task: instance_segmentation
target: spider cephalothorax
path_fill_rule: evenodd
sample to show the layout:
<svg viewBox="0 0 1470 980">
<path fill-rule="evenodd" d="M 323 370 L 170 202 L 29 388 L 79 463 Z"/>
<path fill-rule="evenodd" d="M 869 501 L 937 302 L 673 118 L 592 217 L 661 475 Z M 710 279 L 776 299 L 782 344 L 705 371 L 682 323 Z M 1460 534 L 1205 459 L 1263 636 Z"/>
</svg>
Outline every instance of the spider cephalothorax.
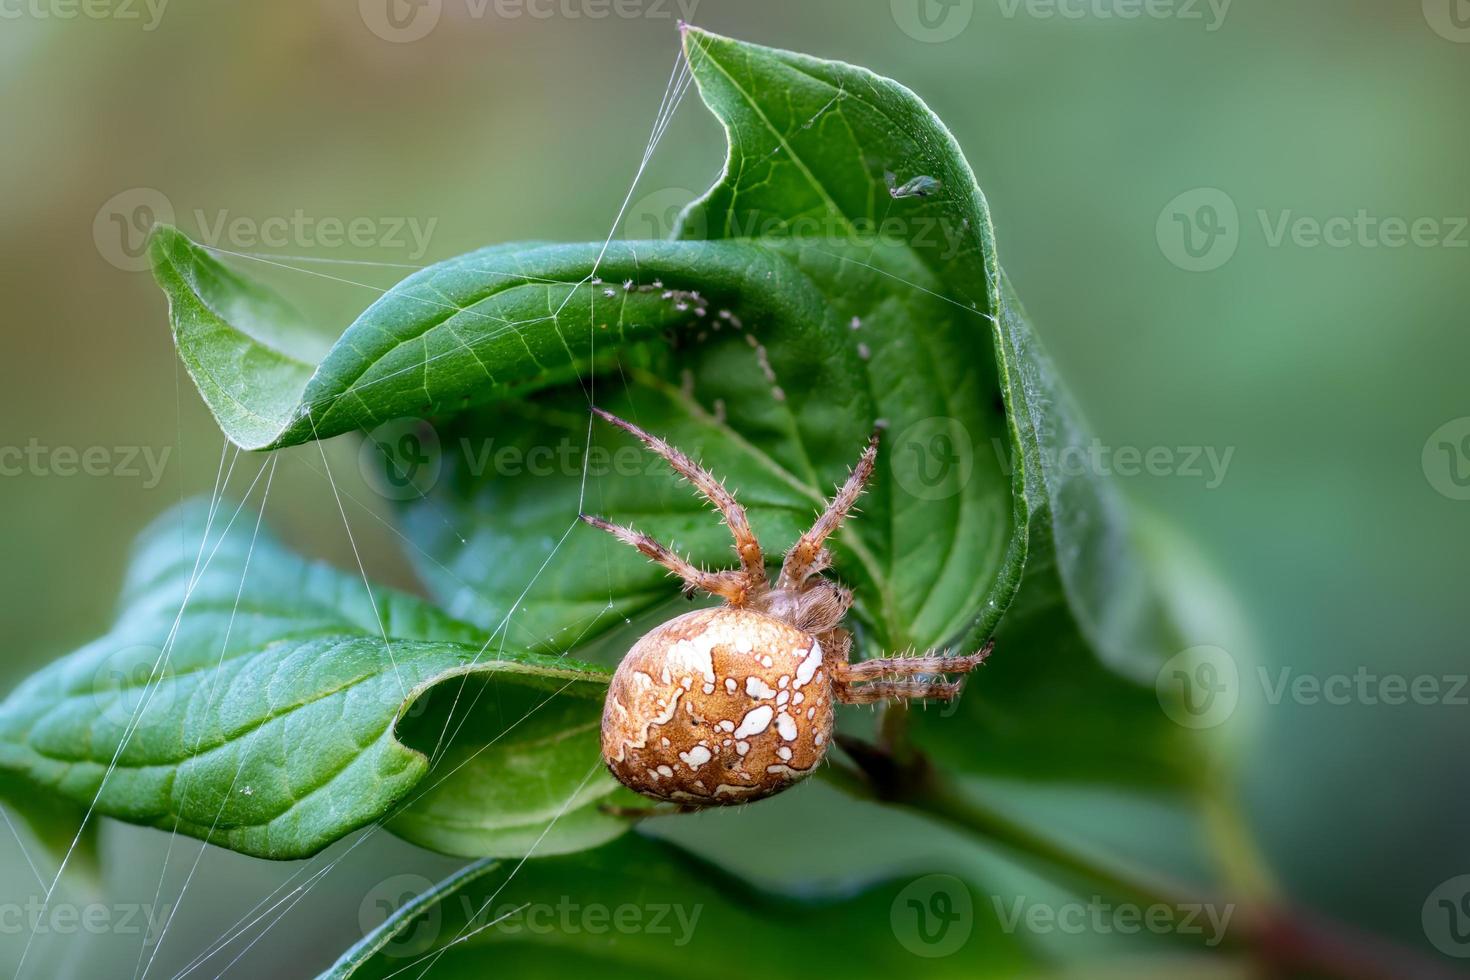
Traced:
<svg viewBox="0 0 1470 980">
<path fill-rule="evenodd" d="M 888 657 L 850 663 L 851 634 L 840 626 L 853 601 L 850 591 L 822 576 L 832 560 L 824 544 L 852 508 L 873 471 L 879 444 L 875 434 L 850 476 L 815 523 L 787 553 L 774 586 L 768 578 L 762 550 L 738 501 L 708 471 L 662 440 L 600 409 L 597 414 L 642 440 L 719 509 L 731 529 L 739 561 L 738 569 L 712 572 L 698 568 L 646 535 L 584 514 L 584 521 L 611 533 L 679 576 L 689 591 L 704 591 L 724 599 L 725 604 L 680 615 L 644 635 L 621 661 L 610 684 L 602 721 L 602 754 L 610 770 L 625 786 L 654 799 L 695 806 L 738 804 L 770 796 L 804 778 L 819 765 L 831 736 L 834 704 L 921 699 L 952 700 L 963 682 L 939 679 L 936 675 L 969 672 L 985 660 L 991 645 L 971 655 Z"/>
</svg>

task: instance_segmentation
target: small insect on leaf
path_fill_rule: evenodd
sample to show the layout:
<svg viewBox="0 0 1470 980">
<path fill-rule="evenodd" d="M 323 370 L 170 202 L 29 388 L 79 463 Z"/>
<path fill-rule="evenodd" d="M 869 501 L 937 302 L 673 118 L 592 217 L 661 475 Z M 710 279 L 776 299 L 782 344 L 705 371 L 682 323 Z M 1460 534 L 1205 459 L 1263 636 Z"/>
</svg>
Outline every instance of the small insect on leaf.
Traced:
<svg viewBox="0 0 1470 980">
<path fill-rule="evenodd" d="M 891 172 L 885 172 L 885 179 L 891 198 L 898 199 L 918 197 L 924 198 L 931 196 L 940 189 L 941 183 L 938 179 L 927 175 L 921 175 L 914 177 L 901 185 L 897 185 L 896 175 Z"/>
</svg>

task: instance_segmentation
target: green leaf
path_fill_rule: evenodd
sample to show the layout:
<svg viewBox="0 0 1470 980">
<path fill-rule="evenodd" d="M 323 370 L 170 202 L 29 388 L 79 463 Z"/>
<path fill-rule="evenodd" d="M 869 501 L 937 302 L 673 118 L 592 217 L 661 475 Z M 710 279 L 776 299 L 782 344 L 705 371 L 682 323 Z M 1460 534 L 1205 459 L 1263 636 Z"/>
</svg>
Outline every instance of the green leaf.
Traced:
<svg viewBox="0 0 1470 980">
<path fill-rule="evenodd" d="M 266 533 L 255 534 L 255 518 L 230 505 L 199 502 L 168 515 L 142 536 L 129 572 L 121 614 L 110 633 L 29 678 L 0 707 L 0 784 L 11 797 L 41 788 L 105 816 L 181 832 L 254 856 L 282 859 L 309 856 L 351 831 L 388 814 L 423 778 L 443 727 L 431 731 L 433 702 L 418 698 L 442 683 L 437 699 L 460 696 L 523 702 L 581 730 L 598 717 L 606 673 L 573 661 L 509 649 L 412 597 L 380 589 L 368 593 L 360 579 L 295 557 Z M 500 739 L 494 752 L 502 762 L 500 820 L 540 821 L 543 802 L 517 786 L 534 781 L 538 793 L 561 793 L 568 810 L 581 811 L 617 785 L 599 771 L 595 739 L 544 739 L 532 711 L 524 728 L 481 712 L 475 728 L 447 741 L 452 758 L 464 758 L 475 739 Z M 440 799 L 476 771 L 441 770 L 430 796 L 419 792 L 400 816 L 406 836 L 433 846 Z M 604 827 L 546 842 L 552 851 L 611 836 Z M 505 838 L 489 850 L 519 854 L 517 840 Z"/>
<path fill-rule="evenodd" d="M 860 652 L 973 645 L 999 627 L 997 652 L 956 709 L 914 714 L 914 736 L 931 753 L 958 770 L 1070 785 L 1126 786 L 1188 794 L 1201 782 L 1201 738 L 1169 722 L 1152 682 L 1171 652 L 1220 638 L 1176 616 L 1166 575 L 1148 558 L 1130 513 L 1103 477 L 1059 465 L 1089 440 L 999 265 L 988 208 L 956 140 L 912 91 L 860 68 L 685 30 L 683 43 L 703 99 L 725 126 L 731 146 L 721 181 L 684 213 L 675 242 L 496 246 L 411 275 L 357 319 L 319 363 L 281 353 L 290 322 L 279 301 L 239 280 L 175 231 L 159 230 L 153 254 L 182 356 L 229 438 L 248 448 L 281 446 L 414 416 L 430 420 L 443 474 L 402 511 L 415 563 L 449 613 L 520 648 L 613 664 L 640 630 L 679 606 L 677 586 L 638 555 L 573 520 L 580 509 L 634 525 L 711 565 L 731 562 L 728 534 L 669 472 L 619 434 L 589 422 L 589 401 L 633 419 L 707 462 L 736 489 L 773 556 L 810 521 L 873 427 L 885 429 L 879 471 L 860 515 L 835 542 L 837 573 L 854 588 Z M 494 793 L 437 822 L 440 846 L 468 853 L 478 832 L 500 833 Z M 395 468 L 393 438 L 374 432 Z M 456 840 L 465 822 L 484 825 Z"/>
<path fill-rule="evenodd" d="M 174 228 L 158 226 L 149 245 L 155 276 L 170 301 L 170 320 L 181 357 L 225 434 L 243 449 L 277 448 L 371 427 L 384 420 L 456 410 L 578 377 L 598 351 L 657 334 L 692 317 L 664 298 L 662 289 L 623 290 L 620 278 L 640 272 L 643 281 L 679 275 L 735 290 L 750 271 L 748 257 L 736 249 L 697 250 L 664 244 L 618 249 L 602 262 L 609 285 L 588 280 L 599 246 L 520 245 L 486 248 L 426 269 L 397 285 L 361 315 L 317 364 L 284 338 L 308 336 L 286 300 L 235 273 Z"/>
<path fill-rule="evenodd" d="M 1122 784 L 1192 793 L 1206 772 L 1197 735 L 1171 721 L 1160 705 L 1154 677 L 1171 654 L 1187 647 L 1185 627 L 1166 605 L 1158 570 L 1150 568 L 1132 517 L 1112 486 L 1098 474 L 1058 465 L 1063 460 L 1084 458 L 1090 439 L 1007 281 L 1003 295 L 1001 339 L 1009 351 L 1008 397 L 1023 447 L 1015 465 L 1023 472 L 1027 529 L 1023 584 L 996 633 L 997 648 L 1024 654 L 994 657 L 956 706 L 914 717 L 915 736 L 941 763 L 956 770 L 1023 779 Z M 1208 634 L 1192 642 L 1216 642 L 1219 636 Z"/>
<path fill-rule="evenodd" d="M 601 845 L 628 830 L 628 820 L 603 812 L 603 805 L 639 806 L 647 802 L 620 787 L 600 766 L 601 688 L 595 702 L 579 697 L 548 698 L 544 690 L 501 682 L 492 675 L 440 686 L 398 731 L 405 743 L 432 748 L 445 730 L 456 731 L 411 804 L 393 816 L 386 826 L 400 837 L 440 852 L 469 857 L 517 857 L 533 852 L 541 857 Z"/>
<path fill-rule="evenodd" d="M 514 867 L 489 861 L 472 865 L 407 903 L 341 958 L 323 977 L 383 977 L 431 966 L 435 977 L 482 977 L 488 974 L 569 975 L 581 968 L 612 976 L 701 980 L 759 974 L 772 980 L 796 980 L 812 976 L 898 976 L 918 968 L 933 977 L 1014 977 L 1027 961 L 1015 936 L 1002 931 L 992 904 L 950 875 L 930 875 L 911 882 L 881 882 L 840 900 L 799 900 L 757 891 L 742 880 L 669 845 L 630 836 L 596 851 Z M 917 915 L 932 914 L 928 937 L 920 935 Z"/>
<path fill-rule="evenodd" d="M 1202 738 L 1172 722 L 1159 704 L 1154 677 L 1171 655 L 1195 643 L 1220 642 L 1219 623 L 1187 623 L 1176 613 L 1181 585 L 1151 564 L 1131 515 L 1114 487 L 1098 472 L 1063 464 L 1085 456 L 1091 438 L 999 265 L 987 205 L 960 147 L 938 119 L 906 88 L 862 69 L 740 43 L 690 30 L 686 47 L 703 95 L 732 136 L 725 178 L 685 213 L 683 235 L 731 238 L 742 228 L 785 229 L 813 216 L 856 224 L 905 214 L 911 255 L 939 282 L 946 297 L 983 315 L 993 329 L 1000 386 L 1011 429 L 1009 446 L 990 440 L 1014 477 L 1017 532 L 990 601 L 1007 609 L 997 631 L 997 654 L 953 709 L 911 713 L 920 743 L 950 766 L 977 773 L 1078 783 L 1132 784 L 1191 793 L 1205 774 Z M 880 219 L 871 203 L 889 183 L 880 166 L 903 182 L 921 174 L 939 181 L 937 193 L 921 199 L 893 199 Z M 968 234 L 919 240 L 929 225 Z M 830 106 L 813 124 L 811 106 Z M 919 279 L 897 288 L 929 288 Z"/>
<path fill-rule="evenodd" d="M 731 150 L 722 179 L 683 215 L 677 242 L 489 248 L 409 277 L 356 320 L 318 366 L 285 373 L 259 320 L 281 305 L 225 273 L 209 255 L 170 230 L 159 231 L 153 249 L 181 352 L 228 435 L 244 446 L 277 446 L 415 415 L 433 418 L 445 475 L 404 510 L 414 559 L 434 594 L 457 616 L 491 630 L 505 623 L 516 646 L 613 662 L 641 626 L 669 611 L 677 589 L 656 567 L 571 521 L 579 509 L 633 524 L 713 565 L 731 560 L 726 533 L 671 475 L 617 434 L 588 425 L 588 400 L 630 417 L 704 459 L 737 489 L 770 551 L 786 545 L 812 517 L 873 426 L 887 425 L 879 472 L 860 516 L 837 541 L 837 571 L 855 590 L 862 652 L 976 644 L 1016 601 L 991 667 L 977 677 L 963 711 L 972 720 L 925 744 L 978 772 L 1175 785 L 1191 767 L 1182 734 L 1159 709 L 1151 678 L 1177 644 L 1121 504 L 1098 475 L 1063 472 L 1057 460 L 1088 441 L 1000 270 L 986 203 L 955 140 L 912 91 L 862 69 L 686 30 L 685 48 L 703 99 L 727 127 Z M 925 197 L 889 193 L 924 176 Z"/>
<path fill-rule="evenodd" d="M 230 438 L 245 449 L 268 445 L 291 418 L 297 397 L 305 391 L 319 355 L 300 316 L 285 300 L 215 261 L 172 228 L 159 227 L 149 245 L 156 278 L 170 300 L 170 318 L 180 356 L 203 397 Z"/>
<path fill-rule="evenodd" d="M 730 166 L 771 198 L 771 209 L 717 221 L 700 210 L 683 228 L 756 229 L 759 239 L 611 246 L 598 269 L 622 299 L 621 280 L 691 314 L 670 349 L 624 348 L 617 370 L 598 374 L 585 390 L 566 388 L 515 404 L 502 402 L 446 423 L 439 432 L 449 474 L 426 503 L 409 505 L 406 521 L 422 552 L 414 556 L 436 595 L 457 614 L 488 626 L 515 610 L 518 643 L 553 643 L 568 635 L 585 643 L 669 601 L 675 590 L 659 570 L 581 530 L 564 539 L 569 517 L 581 506 L 677 542 L 700 562 L 729 563 L 726 535 L 665 471 L 594 464 L 627 450 L 627 441 L 598 429 L 584 457 L 587 395 L 702 457 L 736 488 L 771 548 L 783 547 L 810 521 L 875 424 L 886 423 L 887 443 L 863 515 L 838 543 L 839 570 L 856 591 L 866 650 L 972 644 L 996 622 L 1014 584 L 1019 530 L 1013 524 L 1012 481 L 994 448 L 1013 439 L 1001 403 L 984 278 L 965 280 L 908 238 L 864 234 L 858 217 L 812 212 L 828 196 L 791 183 L 829 172 L 840 196 L 858 199 L 871 226 L 892 222 L 961 252 L 979 252 L 978 223 L 931 203 L 891 200 L 884 185 L 885 164 L 929 163 L 894 145 L 885 120 L 871 118 L 859 97 L 834 101 L 834 91 L 867 91 L 867 73 L 832 84 L 786 71 L 760 88 L 788 114 L 789 136 L 748 135 L 731 119 L 737 154 L 761 139 L 759 159 L 797 160 L 773 176 L 733 159 Z M 567 446 L 571 463 L 537 474 L 518 461 Z M 691 49 L 696 76 L 715 109 L 713 58 Z M 422 320 L 421 304 L 390 299 L 379 308 Z M 560 332 L 573 337 L 595 331 L 563 314 Z M 399 287 L 411 296 L 438 272 L 431 270 Z M 703 305 L 679 292 L 665 301 L 662 288 L 700 290 Z M 520 330 L 533 337 L 556 325 L 527 321 Z M 558 264 L 559 274 L 591 275 L 591 261 L 579 268 Z M 912 102 L 904 110 L 922 123 L 922 106 Z M 842 120 L 848 109 L 863 116 L 849 126 Z M 617 629 L 613 654 L 631 631 Z M 526 573 L 541 568 L 528 593 Z M 463 273 L 474 261 L 446 266 Z"/>
<path fill-rule="evenodd" d="M 562 387 L 521 407 L 505 398 L 598 363 L 597 350 L 619 355 L 615 378 L 628 379 L 597 399 L 706 458 L 738 488 L 776 548 L 812 519 L 880 419 L 893 433 L 881 474 L 866 503 L 868 515 L 838 545 L 878 646 L 945 644 L 973 632 L 988 584 L 995 580 L 1010 537 L 1009 481 L 994 456 L 974 453 L 971 439 L 1005 437 L 1005 419 L 997 400 L 987 336 L 930 291 L 895 290 L 869 269 L 888 267 L 907 278 L 923 275 L 905 249 L 886 246 L 810 251 L 800 243 L 774 240 L 760 243 L 661 243 L 546 247 L 517 253 L 519 263 L 538 269 L 512 289 L 503 270 L 505 249 L 491 249 L 436 266 L 403 282 L 357 320 L 329 354 L 295 406 L 254 406 L 252 416 L 294 417 L 267 444 L 329 434 L 408 413 L 432 414 L 490 399 L 496 444 L 483 444 L 455 428 L 441 438 L 470 451 L 448 460 L 462 472 L 485 462 L 475 457 L 509 441 L 524 450 L 586 445 L 586 391 Z M 522 610 L 522 631 L 542 640 L 593 601 L 607 613 L 583 637 L 668 597 L 671 586 L 631 553 L 589 565 L 585 555 L 607 551 L 591 530 L 582 530 L 543 577 L 548 586 L 523 598 L 525 572 L 545 559 L 544 539 L 560 540 L 581 501 L 593 502 L 615 518 L 640 519 L 652 534 L 676 533 L 700 560 L 728 561 L 729 543 L 687 497 L 676 515 L 643 506 L 651 484 L 680 493 L 665 476 L 656 484 L 602 480 L 586 494 L 578 465 L 522 481 L 508 493 L 529 499 L 503 548 L 488 551 L 476 541 L 463 560 L 489 569 L 456 576 L 490 601 L 481 608 L 450 607 L 481 624 L 497 623 L 512 606 Z M 282 389 L 250 374 L 251 331 L 184 314 L 198 307 L 191 292 L 171 304 L 181 350 L 196 376 L 221 377 L 242 393 Z M 965 487 L 932 489 L 911 476 L 902 457 L 936 434 L 963 433 Z M 182 280 L 173 270 L 218 266 L 204 251 L 165 229 L 154 238 L 161 280 L 170 291 Z M 678 324 L 687 343 L 676 352 L 627 345 Z M 599 253 L 606 285 L 556 286 L 540 280 L 589 276 Z M 215 407 L 225 432 L 244 446 L 260 445 L 234 416 Z M 434 567 L 451 567 L 457 557 L 440 543 L 428 550 Z M 638 595 L 615 587 L 608 607 L 607 563 Z M 238 376 L 206 368 L 214 361 L 247 366 Z M 506 509 L 494 490 L 483 503 L 498 518 Z M 450 301 L 474 314 L 443 318 Z M 481 515 L 465 513 L 461 527 L 476 523 Z M 187 282 L 217 281 L 196 273 Z M 856 248 L 864 264 L 847 261 Z"/>
<path fill-rule="evenodd" d="M 1188 792 L 1201 776 L 1199 738 L 1172 723 L 1158 704 L 1153 677 L 1169 655 L 1195 642 L 1219 642 L 1215 632 L 1187 634 L 1162 602 L 1158 572 L 1148 566 L 1125 504 L 1102 476 L 1059 465 L 1091 440 L 998 266 L 985 202 L 954 140 L 910 91 L 857 68 L 752 46 L 690 30 L 688 49 L 702 95 L 728 127 L 732 145 L 725 178 L 683 217 L 684 238 L 717 237 L 797 255 L 839 323 L 827 336 L 837 351 L 866 343 L 874 355 L 844 377 L 812 379 L 816 395 L 843 403 L 854 388 L 888 396 L 862 420 L 889 419 L 886 467 L 853 530 L 882 572 L 869 577 L 862 553 L 842 552 L 836 568 L 857 587 L 868 650 L 975 642 L 954 626 L 924 621 L 937 581 L 917 574 L 935 553 L 951 564 L 938 581 L 986 585 L 960 602 L 988 629 L 1003 608 L 996 655 L 957 707 L 912 713 L 920 743 L 956 769 L 1033 780 L 1134 785 Z M 443 432 L 448 475 L 428 498 L 406 506 L 406 528 L 421 548 L 419 569 L 441 600 L 475 621 L 494 623 L 515 607 L 526 641 L 613 632 L 582 655 L 614 660 L 636 634 L 620 617 L 669 608 L 658 570 L 572 535 L 527 595 L 524 567 L 542 562 L 583 493 L 579 473 L 541 476 L 496 468 L 492 450 L 523 460 L 533 445 L 578 445 L 584 422 L 575 392 L 563 401 L 484 410 L 449 422 Z M 790 541 L 826 489 L 815 479 L 791 494 L 804 469 L 793 463 L 778 482 L 748 460 L 746 444 L 771 445 L 778 460 L 799 455 L 764 428 L 741 440 L 738 425 L 716 425 L 686 395 L 710 391 L 726 406 L 769 408 L 758 378 L 723 359 L 710 366 L 706 341 L 626 372 L 632 384 L 605 384 L 597 400 L 692 449 L 732 478 L 766 540 Z M 617 479 L 589 481 L 591 507 L 676 542 L 705 562 L 729 561 L 724 532 L 662 472 L 646 475 L 604 465 Z M 884 171 L 902 168 L 938 178 L 941 192 L 921 201 L 888 198 Z M 972 398 L 968 412 L 923 399 L 951 382 L 933 372 L 949 362 L 985 370 L 954 385 Z M 975 521 L 1004 477 L 1016 511 L 1008 536 L 1003 520 Z M 890 237 L 857 259 L 851 244 L 884 223 L 914 232 L 901 244 Z M 954 484 L 926 479 L 945 465 L 969 476 L 959 509 L 942 496 Z M 616 461 L 619 442 L 597 431 L 592 459 Z M 1009 413 L 1003 430 L 983 409 L 1002 400 Z M 485 557 L 515 552 L 528 556 L 519 567 Z M 834 233 L 814 242 L 802 230 L 813 223 Z M 885 587 L 902 595 L 883 616 Z M 862 303 L 858 332 L 844 317 Z M 832 430 L 843 423 L 825 418 L 810 428 Z M 447 529 L 471 535 L 465 549 Z M 738 241 L 753 228 L 766 238 Z"/>
</svg>

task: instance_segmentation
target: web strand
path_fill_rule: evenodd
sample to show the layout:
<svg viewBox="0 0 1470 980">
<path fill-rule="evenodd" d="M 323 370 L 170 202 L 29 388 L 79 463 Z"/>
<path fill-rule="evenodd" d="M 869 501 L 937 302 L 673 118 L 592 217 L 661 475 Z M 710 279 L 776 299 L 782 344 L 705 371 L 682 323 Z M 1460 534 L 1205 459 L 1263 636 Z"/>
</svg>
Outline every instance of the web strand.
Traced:
<svg viewBox="0 0 1470 980">
<path fill-rule="evenodd" d="M 10 830 L 26 863 L 29 867 L 37 882 L 44 889 L 48 886 L 32 858 L 23 838 L 11 820 L 8 811 L 5 807 L 0 806 L 0 816 Z"/>
<path fill-rule="evenodd" d="M 442 750 L 451 743 L 473 711 L 484 691 L 483 686 L 460 717 L 458 725 L 450 733 L 448 724 L 455 719 L 468 673 L 481 663 L 492 647 L 496 646 L 497 654 L 504 654 L 515 618 L 531 591 L 564 545 L 577 524 L 574 515 L 569 521 L 567 529 L 552 546 L 541 565 L 531 577 L 526 586 L 509 606 L 466 669 L 431 762 L 432 778 L 425 780 L 407 800 L 370 825 L 338 855 L 313 871 L 310 862 L 295 872 L 202 951 L 174 976 L 178 980 L 197 970 L 215 956 L 251 933 L 255 933 L 224 967 L 220 975 L 230 970 L 278 924 L 286 918 L 328 874 L 385 825 L 392 815 L 415 802 L 461 770 L 500 739 L 508 735 L 529 717 L 562 694 L 575 682 L 570 681 L 528 710 L 498 734 L 444 773 L 435 771 L 444 757 Z M 551 321 L 555 325 L 559 324 L 559 316 L 581 288 L 594 282 L 641 179 L 659 144 L 666 133 L 677 109 L 693 84 L 693 75 L 682 52 L 677 56 L 652 126 L 649 138 L 628 191 L 625 195 L 614 219 L 609 233 L 598 252 L 591 271 L 578 281 L 559 280 L 528 276 L 521 273 L 486 269 L 475 270 L 490 275 L 501 275 L 521 282 L 544 285 L 550 288 L 561 286 L 568 287 L 566 294 L 547 315 L 520 320 L 508 320 L 484 312 L 446 303 L 439 303 L 424 297 L 413 297 L 415 301 L 438 307 L 471 317 L 496 322 L 501 327 L 468 342 L 460 341 L 459 345 L 429 357 L 426 361 L 448 356 L 473 345 L 505 335 L 529 324 Z M 214 252 L 264 263 L 348 285 L 386 293 L 374 286 L 310 269 L 298 268 L 287 263 L 317 264 L 331 262 L 346 266 L 367 266 L 415 269 L 420 267 L 405 264 L 360 262 L 349 260 L 329 260 L 311 256 L 275 256 L 213 248 Z M 325 475 L 331 487 L 338 512 L 349 538 L 359 571 L 373 607 L 378 626 L 397 673 L 398 667 L 387 631 L 373 594 L 343 503 L 344 492 L 337 484 L 319 440 L 317 440 Z M 585 500 L 589 475 L 588 465 L 593 434 L 591 407 L 595 402 L 596 382 L 595 373 L 589 369 L 587 377 L 577 379 L 582 383 L 589 407 L 584 456 L 579 487 L 579 503 Z M 592 767 L 558 813 L 545 827 L 530 850 L 500 887 L 507 887 L 532 853 L 550 833 L 557 821 L 583 793 L 587 785 L 600 766 L 600 761 Z M 206 845 L 202 845 L 184 882 L 179 901 L 166 923 L 143 972 L 145 977 L 152 967 L 170 925 L 176 916 L 201 860 Z M 359 393 L 368 386 L 385 382 L 396 374 L 423 369 L 424 364 L 416 364 L 399 372 L 375 379 L 354 390 Z M 600 614 L 590 618 L 580 632 L 562 652 L 575 647 L 599 619 Z M 589 350 L 596 351 L 595 313 L 589 324 Z M 315 434 L 314 403 L 305 406 L 305 415 Z M 465 941 L 494 923 L 490 923 L 455 939 L 456 943 Z M 211 502 L 211 523 L 220 493 L 218 481 Z M 241 591 L 244 577 L 248 572 L 248 556 L 242 572 Z M 594 311 L 597 298 L 594 290 L 592 298 Z M 400 689 L 404 687 L 400 674 L 399 679 Z M 608 608 L 613 607 L 610 593 Z M 267 479 L 267 494 L 271 484 Z M 167 874 L 167 859 L 163 871 Z M 252 538 L 251 552 L 255 546 Z M 240 776 L 237 769 L 235 780 Z"/>
<path fill-rule="evenodd" d="M 139 965 L 143 978 L 150 972 L 208 846 L 207 841 L 212 837 L 227 806 L 248 757 L 248 751 L 262 729 L 257 728 L 252 731 L 247 744 L 209 829 L 199 847 L 193 862 L 149 955 L 146 966 L 141 963 L 148 946 L 146 935 L 139 954 Z M 257 542 L 261 531 L 279 456 L 272 455 L 262 469 L 269 468 L 249 546 L 214 673 L 211 677 L 206 702 L 206 713 L 213 708 L 218 678 L 224 663 Z M 157 908 L 184 810 L 187 806 L 193 783 L 187 783 L 170 836 L 169 846 L 163 861 L 153 907 Z M 189 754 L 196 758 L 205 733 L 202 728 Z M 135 977 L 139 976 L 139 969 L 135 967 Z"/>
<path fill-rule="evenodd" d="M 43 916 L 94 813 L 109 780 L 148 707 L 166 669 L 168 657 L 190 597 L 203 572 L 200 565 L 223 491 L 234 466 L 233 460 L 227 472 L 224 466 L 229 443 L 224 443 L 206 522 L 184 597 L 161 649 L 152 667 L 142 695 L 107 766 L 90 803 L 85 811 L 80 824 L 43 898 L 40 914 Z M 30 930 L 16 969 L 15 978 L 21 976 L 38 930 Z"/>
</svg>

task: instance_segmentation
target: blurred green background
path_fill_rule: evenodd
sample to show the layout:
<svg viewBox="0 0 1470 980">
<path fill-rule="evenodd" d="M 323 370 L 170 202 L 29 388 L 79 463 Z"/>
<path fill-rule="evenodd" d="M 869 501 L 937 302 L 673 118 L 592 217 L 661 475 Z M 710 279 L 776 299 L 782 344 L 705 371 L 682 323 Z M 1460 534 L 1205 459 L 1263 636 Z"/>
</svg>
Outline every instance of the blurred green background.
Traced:
<svg viewBox="0 0 1470 980">
<path fill-rule="evenodd" d="M 927 20 L 912 0 L 697 0 L 692 19 L 714 31 L 864 65 L 913 87 L 957 134 L 992 204 L 1003 261 L 1104 446 L 1232 451 L 1222 478 L 1178 472 L 1122 478 L 1126 492 L 1191 531 L 1234 589 L 1270 676 L 1441 677 L 1444 692 L 1469 670 L 1461 633 L 1470 568 L 1468 417 L 1470 150 L 1470 5 L 1460 0 L 1267 0 L 1159 5 L 1161 16 L 1124 17 L 1127 1 L 1049 4 L 1024 0 L 926 0 Z M 173 355 L 162 296 L 134 259 L 150 213 L 200 236 L 225 219 L 221 248 L 334 261 L 245 266 L 298 301 L 332 334 L 402 273 L 482 244 L 516 239 L 599 240 L 608 234 L 636 168 L 675 56 L 677 2 L 635 4 L 639 17 L 591 17 L 585 3 L 557 0 L 547 17 L 446 0 L 426 35 L 409 41 L 371 0 L 142 1 L 68 19 L 59 0 L 0 4 L 0 293 L 4 298 L 0 447 L 40 447 L 1 476 L 0 611 L 8 630 L 0 690 L 105 629 L 134 532 L 181 496 L 211 489 L 223 442 Z M 1428 950 L 1420 909 L 1439 883 L 1470 870 L 1470 705 L 1279 699 L 1249 670 L 1241 685 L 1242 793 L 1266 855 L 1294 898 L 1342 919 Z M 456 865 L 380 840 L 340 867 L 231 968 L 240 974 L 317 970 L 357 935 L 362 897 L 390 868 L 433 876 Z M 691 96 L 639 184 L 619 236 L 649 237 L 674 205 L 715 178 L 723 152 L 720 130 Z M 174 972 L 292 871 L 210 851 L 157 965 Z M 353 557 L 313 446 L 280 467 L 268 519 L 299 549 L 349 566 Z M 370 574 L 411 587 L 380 501 L 363 486 L 354 442 L 328 446 Z M 168 837 L 108 825 L 102 902 L 152 901 Z M 132 969 L 137 938 L 49 936 L 31 954 L 44 975 L 110 975 Z M 25 903 L 40 888 L 10 831 L 0 828 L 0 903 Z M 885 861 L 943 852 L 953 869 L 988 860 L 928 831 L 924 843 L 894 842 Z M 64 447 L 105 449 L 108 475 L 64 475 Z M 322 219 L 369 219 L 371 240 L 338 245 Z M 131 446 L 167 456 L 159 480 L 123 466 Z M 845 859 L 830 843 L 794 876 L 830 877 Z M 283 242 L 256 242 L 248 229 L 300 215 Z M 1354 225 L 1335 245 L 1312 237 L 1312 228 L 1339 218 Z M 25 937 L 0 931 L 0 970 L 15 963 Z M 851 841 L 895 828 L 857 814 Z M 1420 228 L 1418 241 L 1400 242 L 1387 218 Z M 260 462 L 241 458 L 237 493 Z M 55 868 L 32 847 L 42 877 Z"/>
</svg>

